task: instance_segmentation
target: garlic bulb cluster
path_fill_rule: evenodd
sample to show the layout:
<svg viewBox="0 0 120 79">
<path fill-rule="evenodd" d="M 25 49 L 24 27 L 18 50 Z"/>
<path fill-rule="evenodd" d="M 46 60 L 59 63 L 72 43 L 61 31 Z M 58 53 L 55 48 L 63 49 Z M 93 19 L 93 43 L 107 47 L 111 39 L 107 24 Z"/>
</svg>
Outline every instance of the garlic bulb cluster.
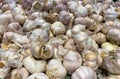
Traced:
<svg viewBox="0 0 120 79">
<path fill-rule="evenodd" d="M 0 58 L 0 79 L 119 79 L 120 71 L 120 32 L 120 0 L 115 0 L 117 1 L 111 0 L 0 0 Z"/>
</svg>

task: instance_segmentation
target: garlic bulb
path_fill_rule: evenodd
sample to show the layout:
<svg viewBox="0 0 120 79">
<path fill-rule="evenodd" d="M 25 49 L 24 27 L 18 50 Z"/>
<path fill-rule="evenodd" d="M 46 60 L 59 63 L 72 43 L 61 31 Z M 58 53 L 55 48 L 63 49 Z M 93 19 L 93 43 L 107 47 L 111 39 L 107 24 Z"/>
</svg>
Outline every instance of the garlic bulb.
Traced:
<svg viewBox="0 0 120 79">
<path fill-rule="evenodd" d="M 109 42 L 104 42 L 106 43 L 103 43 L 101 47 L 102 47 L 102 49 L 106 50 L 108 52 L 112 51 L 116 51 L 118 48 L 118 46 L 116 45 L 114 45 Z"/>
<path fill-rule="evenodd" d="M 18 6 L 14 8 L 13 11 L 15 15 L 20 14 L 20 15 L 24 15 L 25 14 L 25 10 L 23 9 L 21 5 L 16 5 Z"/>
<path fill-rule="evenodd" d="M 27 78 L 25 79 L 49 79 L 49 78 L 46 74 L 42 73 L 34 73 Z"/>
<path fill-rule="evenodd" d="M 0 61 L 0 78 L 5 79 L 5 78 L 10 70 L 10 66 L 9 66 L 8 62 L 4 61 Z"/>
<path fill-rule="evenodd" d="M 31 56 L 26 57 L 23 61 L 23 64 L 26 69 L 31 73 L 40 72 L 44 72 L 45 70 L 45 69 L 47 62 L 44 60 L 36 60 Z"/>
<path fill-rule="evenodd" d="M 97 79 L 96 73 L 89 67 L 84 66 L 80 66 L 76 71 L 72 73 L 72 75 L 71 79 Z"/>
<path fill-rule="evenodd" d="M 37 28 L 33 26 L 33 21 L 31 20 L 26 20 L 26 21 L 23 25 L 23 31 L 27 32 L 25 31 L 31 31 L 35 28 Z"/>
<path fill-rule="evenodd" d="M 70 38 L 72 37 L 72 31 L 71 30 L 67 30 L 66 32 L 66 36 Z"/>
<path fill-rule="evenodd" d="M 21 24 L 24 24 L 28 17 L 25 15 L 24 15 L 19 14 L 15 16 L 15 20 Z"/>
<path fill-rule="evenodd" d="M 91 18 L 92 18 L 96 21 L 98 22 L 102 22 L 103 21 L 103 17 L 101 15 L 93 14 L 92 13 Z"/>
<path fill-rule="evenodd" d="M 9 64 L 10 66 L 14 68 L 18 67 L 22 67 L 23 56 L 14 50 L 9 50 L 7 51 L 3 51 L 0 55 L 0 56 L 2 60 L 6 60 Z"/>
<path fill-rule="evenodd" d="M 78 25 L 74 25 L 71 31 L 72 31 L 73 34 L 76 34 L 81 31 L 84 31 L 86 27 L 85 25 L 77 24 Z"/>
<path fill-rule="evenodd" d="M 105 34 L 104 34 L 100 32 L 99 32 L 96 34 L 92 35 L 93 40 L 95 40 L 97 44 L 100 44 L 106 42 L 106 38 Z"/>
<path fill-rule="evenodd" d="M 120 30 L 119 29 L 113 28 L 114 29 L 110 29 L 107 33 L 107 37 L 110 41 L 119 45 L 120 44 L 119 40 L 120 38 L 120 34 L 119 36 Z"/>
<path fill-rule="evenodd" d="M 69 51 L 63 47 L 64 46 L 57 44 L 59 45 L 55 45 L 53 49 L 54 49 L 54 54 L 53 58 L 60 59 L 58 60 L 63 60 L 64 55 Z"/>
<path fill-rule="evenodd" d="M 14 22 L 10 23 L 7 27 L 8 31 L 10 31 L 17 32 L 15 31 L 20 30 L 21 26 L 18 22 Z"/>
<path fill-rule="evenodd" d="M 19 69 L 21 70 L 17 69 L 12 70 L 10 79 L 17 79 L 15 78 L 20 79 L 27 79 L 28 75 L 29 75 L 28 71 L 24 68 Z"/>
<path fill-rule="evenodd" d="M 65 11 L 61 11 L 58 16 L 59 21 L 63 23 L 64 24 L 68 24 L 71 18 L 69 12 Z"/>
<path fill-rule="evenodd" d="M 113 9 L 111 8 L 110 8 L 106 10 L 105 13 L 104 17 L 105 21 L 114 21 L 118 16 L 117 12 Z"/>
<path fill-rule="evenodd" d="M 63 64 L 64 68 L 65 67 L 69 74 L 72 74 L 82 63 L 82 59 L 79 53 L 75 51 L 70 50 L 64 57 Z"/>
<path fill-rule="evenodd" d="M 53 34 L 56 35 L 64 34 L 66 30 L 65 26 L 61 23 L 61 22 L 57 21 L 55 22 L 51 25 L 51 29 Z"/>
<path fill-rule="evenodd" d="M 72 39 L 68 39 L 65 44 L 64 47 L 66 49 L 70 50 L 74 50 L 75 48 L 74 40 L 71 38 Z"/>
<path fill-rule="evenodd" d="M 84 17 L 88 15 L 88 9 L 86 7 L 82 6 L 78 6 L 74 12 L 75 17 Z"/>
<path fill-rule="evenodd" d="M 75 10 L 79 5 L 76 1 L 68 1 L 67 5 L 69 10 L 71 11 L 69 12 L 74 12 Z"/>
<path fill-rule="evenodd" d="M 31 35 L 30 35 L 29 39 L 34 42 L 36 41 L 43 42 L 47 42 L 48 40 L 48 33 L 44 30 L 40 29 L 36 29 L 34 30 L 33 30 Z"/>
<path fill-rule="evenodd" d="M 46 73 L 49 77 L 51 79 L 55 79 L 53 78 L 58 79 L 56 78 L 60 79 L 65 78 L 65 77 L 67 73 L 66 69 L 64 68 L 60 60 L 56 59 L 51 59 L 48 63 L 46 69 Z"/>
<path fill-rule="evenodd" d="M 30 50 L 31 54 L 36 58 L 48 59 L 52 57 L 53 55 L 53 47 L 52 46 L 48 44 L 44 45 L 38 43 L 38 44 L 34 42 L 33 42 L 31 47 Z"/>
<path fill-rule="evenodd" d="M 120 70 L 118 69 L 120 69 L 120 65 L 119 60 L 118 62 L 116 58 L 113 57 L 115 56 L 109 56 L 105 58 L 103 63 L 103 67 L 108 71 L 113 74 L 120 74 Z"/>
<path fill-rule="evenodd" d="M 33 12 L 30 16 L 30 17 L 31 20 L 35 20 L 37 18 L 42 18 L 42 13 L 38 12 Z"/>
<path fill-rule="evenodd" d="M 84 50 L 82 54 L 84 55 L 82 55 L 84 63 L 84 66 L 86 66 L 90 67 L 95 70 L 98 68 L 98 59 L 97 52 L 89 51 L 91 50 L 86 50 L 85 52 Z"/>
</svg>

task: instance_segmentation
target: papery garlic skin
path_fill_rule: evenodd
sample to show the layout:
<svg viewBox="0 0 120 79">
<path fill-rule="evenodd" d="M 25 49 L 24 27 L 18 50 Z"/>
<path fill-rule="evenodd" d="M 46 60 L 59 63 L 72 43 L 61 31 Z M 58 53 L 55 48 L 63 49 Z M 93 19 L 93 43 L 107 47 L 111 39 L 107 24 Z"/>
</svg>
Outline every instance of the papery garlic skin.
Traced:
<svg viewBox="0 0 120 79">
<path fill-rule="evenodd" d="M 97 79 L 97 76 L 95 72 L 89 67 L 84 66 L 80 66 L 77 70 L 76 68 L 76 71 L 72 73 L 72 75 L 71 79 Z"/>
<path fill-rule="evenodd" d="M 51 79 L 54 78 L 59 78 L 57 79 L 61 78 L 59 79 L 64 78 L 65 78 L 65 77 L 67 73 L 66 69 L 64 68 L 60 60 L 56 59 L 51 59 L 48 63 L 46 69 L 46 73 Z"/>
<path fill-rule="evenodd" d="M 44 72 L 45 70 L 45 69 L 47 62 L 44 60 L 36 60 L 31 56 L 26 57 L 23 61 L 23 64 L 26 69 L 31 73 L 40 72 Z"/>
<path fill-rule="evenodd" d="M 65 67 L 69 74 L 73 73 L 82 63 L 82 59 L 79 53 L 75 51 L 70 50 L 64 57 L 63 62 L 63 66 Z"/>
<path fill-rule="evenodd" d="M 0 61 L 0 78 L 5 79 L 5 78 L 9 72 L 10 71 L 10 67 L 8 62 L 4 61 Z"/>
<path fill-rule="evenodd" d="M 31 74 L 28 78 L 25 79 L 37 79 L 35 78 L 40 79 L 49 79 L 49 78 L 46 74 L 42 73 L 35 73 Z"/>
</svg>

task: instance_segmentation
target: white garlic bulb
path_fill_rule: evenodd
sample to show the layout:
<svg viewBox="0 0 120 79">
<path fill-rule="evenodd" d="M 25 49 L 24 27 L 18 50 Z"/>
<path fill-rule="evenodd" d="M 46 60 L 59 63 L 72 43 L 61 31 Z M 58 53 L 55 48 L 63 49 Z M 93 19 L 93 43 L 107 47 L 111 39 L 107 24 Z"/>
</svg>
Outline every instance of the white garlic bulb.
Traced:
<svg viewBox="0 0 120 79">
<path fill-rule="evenodd" d="M 35 28 L 37 28 L 33 26 L 33 21 L 31 20 L 26 20 L 26 21 L 23 25 L 23 31 L 27 32 L 25 31 L 31 31 Z"/>
<path fill-rule="evenodd" d="M 53 34 L 56 35 L 64 34 L 66 30 L 65 24 L 64 26 L 61 22 L 57 21 L 55 22 L 51 25 L 51 29 Z"/>
<path fill-rule="evenodd" d="M 44 60 L 36 60 L 31 56 L 26 57 L 23 61 L 23 64 L 26 69 L 31 73 L 40 72 L 44 72 L 46 67 L 47 62 Z"/>
<path fill-rule="evenodd" d="M 63 64 L 64 68 L 65 67 L 69 74 L 73 73 L 82 63 L 82 59 L 79 53 L 75 51 L 70 50 L 64 57 Z"/>
<path fill-rule="evenodd" d="M 76 34 L 81 31 L 84 31 L 86 27 L 85 25 L 77 24 L 78 25 L 74 25 L 71 31 L 72 31 L 72 33 Z"/>
<path fill-rule="evenodd" d="M 41 29 L 36 29 L 34 30 L 33 30 L 31 35 L 30 35 L 29 39 L 34 42 L 36 41 L 43 42 L 47 42 L 48 40 L 48 34 L 45 30 Z"/>
<path fill-rule="evenodd" d="M 49 77 L 51 79 L 55 79 L 53 78 L 58 79 L 56 78 L 60 79 L 65 78 L 65 77 L 67 73 L 66 69 L 64 68 L 60 60 L 56 59 L 51 59 L 48 63 L 46 69 L 46 73 Z"/>
<path fill-rule="evenodd" d="M 84 17 L 88 15 L 88 9 L 86 7 L 82 6 L 78 6 L 74 12 L 75 17 Z"/>
<path fill-rule="evenodd" d="M 75 72 L 73 72 L 71 79 L 97 79 L 96 73 L 89 67 L 84 66 L 80 66 L 78 69 L 77 68 Z"/>
<path fill-rule="evenodd" d="M 49 79 L 49 78 L 46 74 L 42 73 L 34 73 L 30 75 L 27 79 Z"/>
<path fill-rule="evenodd" d="M 69 12 L 74 12 L 75 10 L 79 5 L 76 1 L 68 1 L 67 5 L 69 10 L 71 11 Z"/>
<path fill-rule="evenodd" d="M 15 20 L 21 24 L 24 24 L 28 17 L 25 15 L 18 14 L 15 16 Z"/>
</svg>

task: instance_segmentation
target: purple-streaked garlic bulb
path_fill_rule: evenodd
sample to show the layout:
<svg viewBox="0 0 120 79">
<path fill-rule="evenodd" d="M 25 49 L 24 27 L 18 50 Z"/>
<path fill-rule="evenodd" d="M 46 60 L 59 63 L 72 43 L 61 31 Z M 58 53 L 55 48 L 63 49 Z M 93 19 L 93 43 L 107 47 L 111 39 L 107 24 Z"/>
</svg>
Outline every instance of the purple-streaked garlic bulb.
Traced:
<svg viewBox="0 0 120 79">
<path fill-rule="evenodd" d="M 60 11 L 59 15 L 58 16 L 59 21 L 63 23 L 64 24 L 68 24 L 71 18 L 69 12 L 65 11 Z"/>
<path fill-rule="evenodd" d="M 97 76 L 95 72 L 89 67 L 84 66 L 80 66 L 79 68 L 75 70 L 76 71 L 72 73 L 72 75 L 71 79 L 97 79 Z"/>
<path fill-rule="evenodd" d="M 78 52 L 70 50 L 64 57 L 63 62 L 63 66 L 65 67 L 69 74 L 71 74 L 82 64 L 82 60 L 81 56 Z"/>
<path fill-rule="evenodd" d="M 105 21 L 114 21 L 116 18 L 117 20 L 118 14 L 114 9 L 110 8 L 108 9 L 104 12 L 104 17 Z"/>
</svg>

